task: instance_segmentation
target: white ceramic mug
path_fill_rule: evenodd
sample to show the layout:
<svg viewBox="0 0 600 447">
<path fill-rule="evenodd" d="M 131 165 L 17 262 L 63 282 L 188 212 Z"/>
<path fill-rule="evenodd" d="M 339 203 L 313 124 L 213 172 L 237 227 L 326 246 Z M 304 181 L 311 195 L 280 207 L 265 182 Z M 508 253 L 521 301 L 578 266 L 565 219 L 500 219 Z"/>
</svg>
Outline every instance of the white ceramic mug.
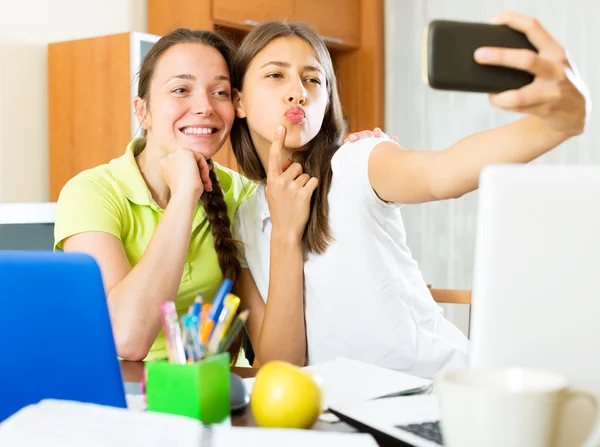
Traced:
<svg viewBox="0 0 600 447">
<path fill-rule="evenodd" d="M 596 421 L 591 433 L 580 447 L 597 447 L 600 443 L 600 417 L 597 398 L 587 391 L 570 388 L 565 378 L 561 375 L 545 371 L 522 368 L 500 368 L 496 369 L 465 369 L 443 373 L 436 379 L 436 387 L 440 402 L 441 424 L 445 447 L 554 447 L 559 437 L 562 415 L 566 402 L 573 397 L 582 397 L 590 400 L 596 408 Z"/>
</svg>

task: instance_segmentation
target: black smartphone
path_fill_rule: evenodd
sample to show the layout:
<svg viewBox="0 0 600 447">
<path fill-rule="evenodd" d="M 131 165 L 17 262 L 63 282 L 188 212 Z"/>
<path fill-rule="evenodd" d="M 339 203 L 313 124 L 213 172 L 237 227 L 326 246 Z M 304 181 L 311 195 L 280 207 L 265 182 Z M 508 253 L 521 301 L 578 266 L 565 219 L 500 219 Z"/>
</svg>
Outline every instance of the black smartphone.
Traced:
<svg viewBox="0 0 600 447">
<path fill-rule="evenodd" d="M 520 88 L 532 82 L 534 78 L 533 74 L 520 70 L 497 66 L 481 65 L 474 60 L 474 53 L 477 48 L 484 46 L 524 49 L 537 51 L 524 34 L 506 26 L 478 23 L 442 20 L 434 20 L 426 27 L 423 39 L 423 73 L 425 82 L 434 89 L 470 92 L 497 93 L 507 90 Z"/>
</svg>

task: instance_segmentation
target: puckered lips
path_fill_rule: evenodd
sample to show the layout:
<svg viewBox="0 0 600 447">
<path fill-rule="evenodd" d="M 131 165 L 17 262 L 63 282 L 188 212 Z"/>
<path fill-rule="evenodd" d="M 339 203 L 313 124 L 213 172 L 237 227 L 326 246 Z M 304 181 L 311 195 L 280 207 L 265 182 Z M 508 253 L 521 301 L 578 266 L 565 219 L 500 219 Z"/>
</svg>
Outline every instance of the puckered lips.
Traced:
<svg viewBox="0 0 600 447">
<path fill-rule="evenodd" d="M 293 106 L 286 111 L 285 116 L 291 123 L 296 124 L 301 124 L 305 121 L 306 117 L 305 111 L 302 107 L 298 106 Z"/>
</svg>

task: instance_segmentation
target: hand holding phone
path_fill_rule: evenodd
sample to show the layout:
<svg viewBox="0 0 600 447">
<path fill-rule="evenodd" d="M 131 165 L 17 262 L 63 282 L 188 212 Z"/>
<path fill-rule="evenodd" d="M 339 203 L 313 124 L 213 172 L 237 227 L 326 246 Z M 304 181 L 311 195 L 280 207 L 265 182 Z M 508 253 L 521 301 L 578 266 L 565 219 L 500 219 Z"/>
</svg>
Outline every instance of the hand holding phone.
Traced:
<svg viewBox="0 0 600 447">
<path fill-rule="evenodd" d="M 423 72 L 425 76 L 425 82 L 435 89 L 471 92 L 497 93 L 507 90 L 520 88 L 532 82 L 534 78 L 532 74 L 525 71 L 505 67 L 482 65 L 476 62 L 474 58 L 475 51 L 481 47 L 499 47 L 537 51 L 524 34 L 506 26 L 478 23 L 441 20 L 436 20 L 431 22 L 425 31 L 423 42 Z"/>
<path fill-rule="evenodd" d="M 536 19 L 514 12 L 506 12 L 497 17 L 494 25 L 447 21 L 426 29 L 424 47 L 425 77 L 432 87 L 439 89 L 490 93 L 490 104 L 505 110 L 528 114 L 540 118 L 551 130 L 559 132 L 567 137 L 582 134 L 591 106 L 589 90 L 561 45 Z"/>
</svg>

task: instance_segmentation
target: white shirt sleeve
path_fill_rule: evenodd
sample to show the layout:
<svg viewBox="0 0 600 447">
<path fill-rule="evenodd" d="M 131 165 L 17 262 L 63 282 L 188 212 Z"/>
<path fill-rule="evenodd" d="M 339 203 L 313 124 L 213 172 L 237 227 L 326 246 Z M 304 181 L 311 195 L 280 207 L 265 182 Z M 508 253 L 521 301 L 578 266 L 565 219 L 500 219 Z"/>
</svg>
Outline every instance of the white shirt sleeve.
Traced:
<svg viewBox="0 0 600 447">
<path fill-rule="evenodd" d="M 379 144 L 385 142 L 390 142 L 397 144 L 389 138 L 382 137 L 380 138 L 370 137 L 351 143 L 347 143 L 340 147 L 332 159 L 332 165 L 333 177 L 336 184 L 343 188 L 344 194 L 353 194 L 359 199 L 366 203 L 386 208 L 391 207 L 400 207 L 401 205 L 384 201 L 377 196 L 370 183 L 368 171 L 369 159 L 374 148 Z"/>
<path fill-rule="evenodd" d="M 238 242 L 238 259 L 242 268 L 249 269 L 246 259 L 245 254 L 245 246 L 243 242 L 239 208 L 234 215 L 232 230 L 233 239 Z"/>
</svg>

